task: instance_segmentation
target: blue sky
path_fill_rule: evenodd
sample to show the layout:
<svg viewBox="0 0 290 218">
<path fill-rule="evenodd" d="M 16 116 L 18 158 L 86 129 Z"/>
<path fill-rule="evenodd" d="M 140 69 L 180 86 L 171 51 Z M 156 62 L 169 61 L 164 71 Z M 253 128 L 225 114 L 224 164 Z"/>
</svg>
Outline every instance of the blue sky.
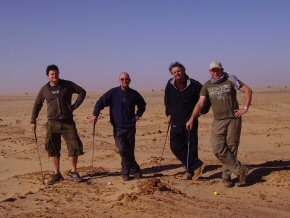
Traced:
<svg viewBox="0 0 290 218">
<path fill-rule="evenodd" d="M 235 74 L 241 80 L 252 87 L 264 87 L 268 85 L 275 87 L 290 86 L 290 63 L 289 59 L 290 49 L 290 0 L 246 0 L 242 1 L 230 0 L 206 0 L 202 1 L 176 0 L 93 0 L 78 1 L 70 0 L 55 1 L 33 0 L 0 0 L 0 25 L 1 29 L 0 40 L 0 93 L 15 92 L 37 92 L 47 80 L 45 73 L 46 65 L 55 64 L 59 66 L 61 73 L 61 78 L 71 80 L 83 87 L 88 91 L 103 92 L 118 85 L 118 73 L 124 71 L 128 71 L 132 78 L 132 87 L 138 90 L 162 90 L 170 76 L 168 67 L 171 62 L 179 61 L 185 65 L 189 76 L 203 83 L 209 79 L 208 66 L 212 60 L 219 60 L 223 63 L 225 70 Z"/>
</svg>

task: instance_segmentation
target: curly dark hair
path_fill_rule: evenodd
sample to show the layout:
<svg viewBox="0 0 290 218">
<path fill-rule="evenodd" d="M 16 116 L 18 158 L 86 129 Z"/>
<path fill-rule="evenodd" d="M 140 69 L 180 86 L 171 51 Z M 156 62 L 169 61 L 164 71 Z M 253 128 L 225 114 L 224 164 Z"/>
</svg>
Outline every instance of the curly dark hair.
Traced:
<svg viewBox="0 0 290 218">
<path fill-rule="evenodd" d="M 53 65 L 48 65 L 46 71 L 46 75 L 48 76 L 50 70 L 52 70 L 58 72 L 59 72 L 59 69 L 56 65 L 52 64 Z"/>
<path fill-rule="evenodd" d="M 170 64 L 169 69 L 170 73 L 171 73 L 173 68 L 176 67 L 180 67 L 183 71 L 184 73 L 186 70 L 186 69 L 183 64 L 182 64 L 179 62 L 174 62 Z"/>
</svg>

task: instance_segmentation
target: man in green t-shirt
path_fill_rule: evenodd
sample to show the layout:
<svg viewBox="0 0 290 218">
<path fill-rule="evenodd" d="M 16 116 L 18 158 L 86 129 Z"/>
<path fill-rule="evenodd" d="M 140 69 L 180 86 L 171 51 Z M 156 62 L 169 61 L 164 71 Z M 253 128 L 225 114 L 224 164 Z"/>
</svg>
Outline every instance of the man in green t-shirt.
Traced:
<svg viewBox="0 0 290 218">
<path fill-rule="evenodd" d="M 212 123 L 211 141 L 213 153 L 222 163 L 222 178 L 225 187 L 231 187 L 234 185 L 231 179 L 231 174 L 237 175 L 239 181 L 238 186 L 240 187 L 246 185 L 246 177 L 248 173 L 248 168 L 240 163 L 240 162 L 237 158 L 237 153 L 240 139 L 242 119 L 241 116 L 247 112 L 251 102 L 252 94 L 252 90 L 246 85 L 238 79 L 235 75 L 225 72 L 220 62 L 215 61 L 210 64 L 209 71 L 211 75 L 211 79 L 205 83 L 201 90 L 199 100 L 194 109 L 191 117 L 186 124 L 187 129 L 191 129 L 194 121 L 197 119 L 207 100 L 211 102 L 214 119 Z M 239 90 L 245 94 L 245 99 L 243 107 L 239 108 L 236 90 Z"/>
</svg>

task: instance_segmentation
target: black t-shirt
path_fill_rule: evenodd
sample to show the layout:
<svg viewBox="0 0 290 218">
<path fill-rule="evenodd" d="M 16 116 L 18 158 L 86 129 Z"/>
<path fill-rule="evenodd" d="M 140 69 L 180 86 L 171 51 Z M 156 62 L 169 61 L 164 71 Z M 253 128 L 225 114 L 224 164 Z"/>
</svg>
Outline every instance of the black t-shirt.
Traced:
<svg viewBox="0 0 290 218">
<path fill-rule="evenodd" d="M 50 90 L 52 94 L 57 95 L 59 94 L 60 86 L 60 84 L 59 84 L 56 86 L 51 86 L 49 83 L 49 90 Z"/>
</svg>

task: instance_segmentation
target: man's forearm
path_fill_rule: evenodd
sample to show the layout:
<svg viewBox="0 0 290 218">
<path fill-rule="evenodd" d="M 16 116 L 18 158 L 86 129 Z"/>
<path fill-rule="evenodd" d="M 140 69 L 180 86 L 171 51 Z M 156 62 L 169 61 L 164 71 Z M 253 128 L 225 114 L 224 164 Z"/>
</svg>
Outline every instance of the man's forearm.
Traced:
<svg viewBox="0 0 290 218">
<path fill-rule="evenodd" d="M 244 107 L 248 107 L 247 108 L 250 106 L 252 97 L 252 91 L 250 88 L 249 90 L 246 94 L 245 92 L 245 100 Z"/>
<path fill-rule="evenodd" d="M 73 105 L 73 110 L 77 109 L 83 102 L 85 98 L 86 94 L 86 91 L 83 89 L 78 95 L 77 99 Z"/>
<path fill-rule="evenodd" d="M 244 85 L 241 90 L 243 93 L 244 91 L 245 97 L 243 108 L 247 110 L 248 110 L 249 107 L 251 103 L 252 97 L 252 91 L 248 86 Z"/>
<path fill-rule="evenodd" d="M 194 120 L 198 118 L 204 106 L 199 104 L 197 104 L 194 109 L 191 116 L 191 119 Z"/>
</svg>

